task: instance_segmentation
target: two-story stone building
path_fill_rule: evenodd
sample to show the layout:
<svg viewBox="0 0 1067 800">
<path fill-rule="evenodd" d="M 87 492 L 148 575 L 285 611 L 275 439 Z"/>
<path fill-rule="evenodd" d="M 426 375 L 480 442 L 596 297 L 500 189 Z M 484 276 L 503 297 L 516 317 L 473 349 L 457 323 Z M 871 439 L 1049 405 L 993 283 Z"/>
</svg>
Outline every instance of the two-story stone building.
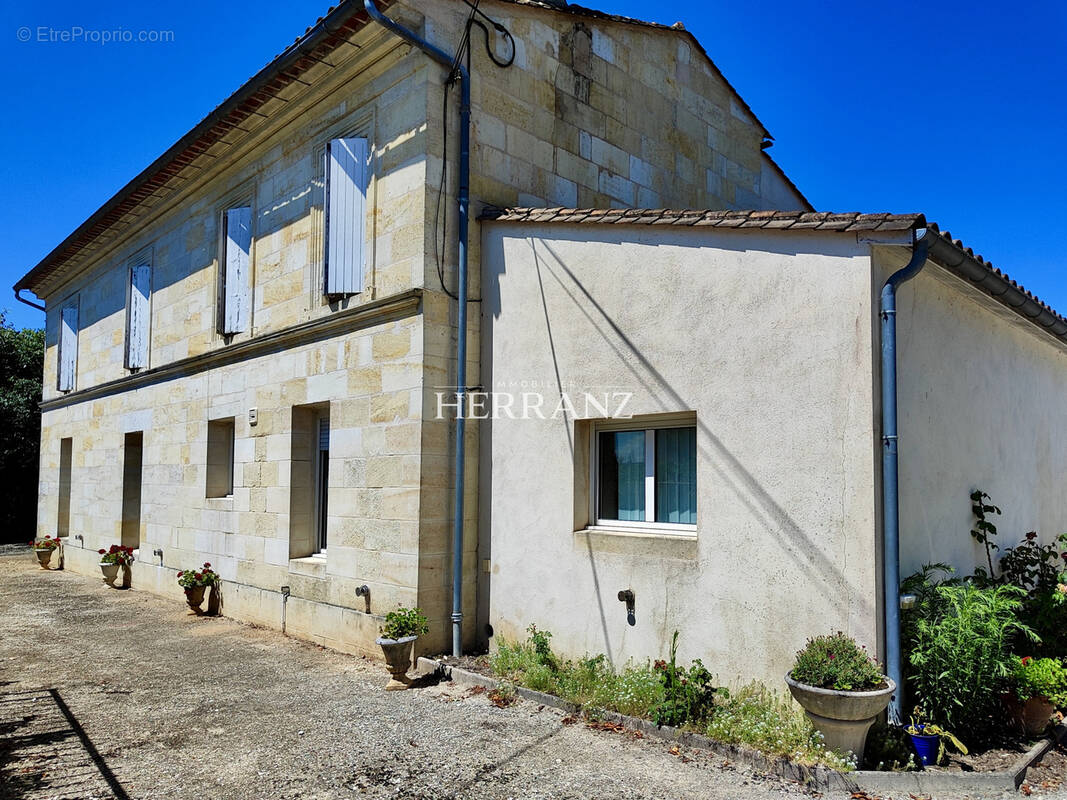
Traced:
<svg viewBox="0 0 1067 800">
<path fill-rule="evenodd" d="M 225 614 L 266 625 L 280 626 L 287 586 L 286 631 L 341 650 L 372 653 L 380 615 L 399 604 L 422 606 L 433 625 L 421 648 L 440 651 L 450 642 L 454 421 L 437 416 L 438 392 L 456 387 L 457 93 L 449 88 L 448 70 L 368 17 L 361 1 L 338 5 L 106 203 L 15 285 L 42 298 L 47 309 L 39 532 L 66 536 L 66 568 L 95 575 L 98 549 L 118 542 L 136 547 L 135 587 L 176 595 L 175 573 L 209 560 L 222 577 Z M 811 209 L 765 152 L 769 133 L 688 32 L 549 2 L 484 0 L 477 11 L 457 0 L 380 3 L 394 18 L 452 55 L 467 41 L 472 107 L 470 186 L 474 213 L 488 205 Z M 465 643 L 472 645 L 488 636 L 489 531 L 478 532 L 479 426 L 471 424 L 466 437 L 463 598 Z M 468 386 L 479 383 L 479 237 L 472 221 Z"/>
</svg>

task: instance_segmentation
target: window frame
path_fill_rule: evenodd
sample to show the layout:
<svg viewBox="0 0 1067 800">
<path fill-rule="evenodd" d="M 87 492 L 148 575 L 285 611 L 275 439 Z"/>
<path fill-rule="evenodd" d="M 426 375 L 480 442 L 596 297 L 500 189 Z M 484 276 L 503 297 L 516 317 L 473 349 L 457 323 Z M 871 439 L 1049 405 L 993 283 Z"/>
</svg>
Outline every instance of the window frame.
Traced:
<svg viewBox="0 0 1067 800">
<path fill-rule="evenodd" d="M 235 482 L 236 418 L 232 416 L 208 420 L 206 444 L 205 477 L 205 499 L 221 499 L 232 498 L 234 494 Z M 217 437 L 220 432 L 225 433 L 226 457 L 221 463 L 212 461 L 213 450 L 212 446 L 214 438 L 213 431 Z M 228 477 L 228 493 L 220 494 L 212 492 L 213 483 L 212 477 L 219 470 Z"/>
<path fill-rule="evenodd" d="M 683 428 L 698 428 L 695 418 L 692 414 L 626 419 L 597 421 L 592 427 L 590 439 L 590 490 L 589 527 L 596 529 L 613 529 L 629 531 L 651 531 L 695 535 L 699 525 L 699 458 L 697 474 L 698 498 L 698 515 L 696 523 L 671 523 L 655 521 L 655 432 L 659 430 Z M 621 520 L 601 518 L 599 514 L 601 485 L 599 468 L 600 462 L 600 433 L 643 432 L 645 436 L 645 520 Z M 647 519 L 650 512 L 653 516 L 652 520 Z"/>
<path fill-rule="evenodd" d="M 213 212 L 215 231 L 215 264 L 216 268 L 215 285 L 215 333 L 228 343 L 238 337 L 250 337 L 254 327 L 255 307 L 255 263 L 258 234 L 257 185 L 254 180 L 249 180 L 226 194 L 216 203 Z M 226 276 L 228 247 L 227 238 L 227 213 L 231 210 L 247 206 L 250 210 L 247 276 L 247 318 L 243 331 L 226 332 Z"/>
</svg>

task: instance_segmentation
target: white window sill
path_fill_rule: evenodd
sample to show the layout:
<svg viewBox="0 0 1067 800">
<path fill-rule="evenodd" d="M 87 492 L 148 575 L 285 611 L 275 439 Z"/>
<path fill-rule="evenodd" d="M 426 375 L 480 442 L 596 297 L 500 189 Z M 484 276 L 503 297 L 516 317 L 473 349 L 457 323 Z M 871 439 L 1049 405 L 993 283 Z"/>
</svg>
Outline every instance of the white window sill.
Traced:
<svg viewBox="0 0 1067 800">
<path fill-rule="evenodd" d="M 658 527 L 652 524 L 645 526 L 617 526 L 598 524 L 574 531 L 578 534 L 586 534 L 590 533 L 624 537 L 643 538 L 647 539 L 654 538 L 676 540 L 697 540 L 696 526 L 692 526 L 691 530 L 680 526 L 672 527 Z"/>
<path fill-rule="evenodd" d="M 290 559 L 289 564 L 289 572 L 304 575 L 315 578 L 326 578 L 326 555 L 323 553 L 317 553 L 310 556 L 296 559 Z"/>
</svg>

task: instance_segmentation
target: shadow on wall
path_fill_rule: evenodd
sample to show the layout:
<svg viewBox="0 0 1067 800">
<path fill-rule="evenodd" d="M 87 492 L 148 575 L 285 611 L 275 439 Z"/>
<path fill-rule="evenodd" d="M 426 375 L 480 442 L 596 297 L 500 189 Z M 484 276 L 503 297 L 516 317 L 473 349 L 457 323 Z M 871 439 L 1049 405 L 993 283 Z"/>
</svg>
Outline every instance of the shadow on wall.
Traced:
<svg viewBox="0 0 1067 800">
<path fill-rule="evenodd" d="M 94 797 L 112 797 L 118 800 L 131 800 L 56 688 L 36 690 L 0 692 L 0 800 L 19 800 L 41 796 Z"/>
<path fill-rule="evenodd" d="M 812 538 L 772 496 L 738 458 L 731 453 L 708 424 L 707 419 L 698 417 L 700 451 L 707 463 L 711 464 L 719 481 L 731 490 L 760 526 L 770 533 L 797 570 L 805 575 L 816 591 L 829 595 L 840 592 L 840 587 L 846 583 L 844 572 L 823 553 Z M 673 410 L 688 408 L 688 404 L 632 341 L 550 245 L 530 238 L 530 245 L 535 266 L 557 387 L 562 396 L 562 382 L 545 285 L 548 280 L 554 281 L 575 307 L 590 323 L 617 358 L 620 365 L 652 396 L 666 392 Z M 600 584 L 597 553 L 587 538 L 586 544 L 591 578 L 594 586 L 601 624 L 604 648 L 610 660 L 612 651 L 605 603 L 616 604 L 615 590 L 605 590 Z M 492 298 L 486 310 L 495 317 L 501 312 L 497 281 L 490 281 Z M 573 461 L 575 447 L 571 431 L 574 421 L 564 410 L 564 426 Z M 868 598 L 860 598 L 861 604 L 870 605 Z M 852 597 L 841 601 L 847 606 Z"/>
</svg>

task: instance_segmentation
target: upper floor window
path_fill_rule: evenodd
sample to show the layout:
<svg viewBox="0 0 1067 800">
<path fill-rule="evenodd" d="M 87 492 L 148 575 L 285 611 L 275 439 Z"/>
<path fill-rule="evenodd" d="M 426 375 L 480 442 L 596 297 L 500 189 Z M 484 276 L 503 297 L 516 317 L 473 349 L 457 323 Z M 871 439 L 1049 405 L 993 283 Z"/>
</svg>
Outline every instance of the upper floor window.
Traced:
<svg viewBox="0 0 1067 800">
<path fill-rule="evenodd" d="M 226 335 L 244 332 L 248 328 L 251 306 L 250 275 L 250 257 L 252 238 L 252 211 L 250 203 L 227 207 L 222 214 L 222 256 L 220 260 L 220 298 L 219 331 Z"/>
<path fill-rule="evenodd" d="M 602 430 L 596 434 L 596 524 L 615 525 L 696 526 L 696 427 L 691 425 Z"/>
<path fill-rule="evenodd" d="M 60 327 L 58 345 L 57 387 L 59 391 L 68 392 L 74 390 L 78 350 L 78 306 L 77 299 L 62 307 L 60 315 Z"/>
<path fill-rule="evenodd" d="M 325 210 L 325 294 L 329 296 L 347 296 L 363 291 L 366 247 L 366 197 L 369 178 L 368 139 L 359 137 L 331 139 L 326 149 Z"/>
<path fill-rule="evenodd" d="M 127 291 L 126 345 L 125 358 L 125 366 L 131 370 L 139 370 L 148 367 L 150 318 L 151 274 L 151 260 L 149 254 L 140 254 L 131 261 Z"/>
</svg>

